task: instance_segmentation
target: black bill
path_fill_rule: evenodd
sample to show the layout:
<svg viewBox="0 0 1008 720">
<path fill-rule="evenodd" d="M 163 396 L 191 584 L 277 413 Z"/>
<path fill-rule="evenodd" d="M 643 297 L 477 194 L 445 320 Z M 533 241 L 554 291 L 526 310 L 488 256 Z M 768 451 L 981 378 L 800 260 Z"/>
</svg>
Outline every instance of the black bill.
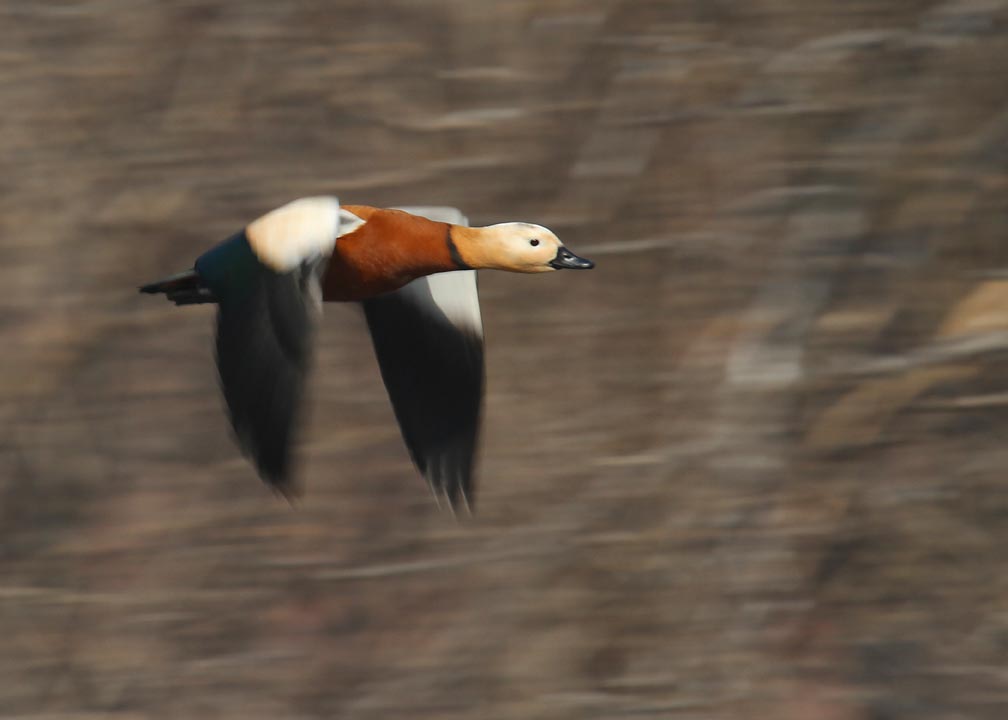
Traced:
<svg viewBox="0 0 1008 720">
<path fill-rule="evenodd" d="M 556 269 L 592 269 L 595 264 L 593 261 L 578 256 L 574 254 L 565 247 L 560 247 L 556 256 L 549 264 Z"/>
</svg>

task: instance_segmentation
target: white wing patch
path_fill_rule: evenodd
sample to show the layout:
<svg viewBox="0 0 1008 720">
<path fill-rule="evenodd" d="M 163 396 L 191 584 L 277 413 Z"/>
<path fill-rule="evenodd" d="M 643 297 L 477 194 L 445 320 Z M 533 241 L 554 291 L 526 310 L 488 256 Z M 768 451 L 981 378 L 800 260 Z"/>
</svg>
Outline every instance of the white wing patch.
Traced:
<svg viewBox="0 0 1008 720">
<path fill-rule="evenodd" d="M 483 330 L 476 279 L 476 271 L 464 270 L 436 274 L 420 278 L 411 282 L 401 290 L 402 296 L 434 319 L 442 313 L 455 328 L 482 338 Z M 435 307 L 430 307 L 432 298 Z"/>
<path fill-rule="evenodd" d="M 482 337 L 483 333 L 475 271 L 465 270 L 453 272 L 439 273 L 414 280 L 403 289 L 404 295 L 418 306 L 430 305 L 424 290 L 428 289 L 435 304 L 454 326 Z M 439 222 L 446 222 L 462 226 L 468 226 L 468 219 L 459 209 L 448 206 L 406 206 L 398 209 Z"/>
<path fill-rule="evenodd" d="M 341 210 L 337 198 L 329 196 L 319 196 L 299 199 L 272 211 L 250 223 L 246 228 L 246 235 L 253 250 L 262 263 L 277 272 L 283 273 L 291 271 L 310 259 L 331 254 L 345 214 L 359 222 L 361 218 Z"/>
<path fill-rule="evenodd" d="M 339 213 L 339 226 L 337 238 L 347 235 L 355 231 L 365 224 L 365 220 L 345 209 L 340 208 Z"/>
<path fill-rule="evenodd" d="M 463 226 L 468 226 L 468 219 L 459 209 L 449 206 L 403 206 L 395 209 L 402 210 L 411 214 L 421 216 L 437 222 L 445 222 Z"/>
</svg>

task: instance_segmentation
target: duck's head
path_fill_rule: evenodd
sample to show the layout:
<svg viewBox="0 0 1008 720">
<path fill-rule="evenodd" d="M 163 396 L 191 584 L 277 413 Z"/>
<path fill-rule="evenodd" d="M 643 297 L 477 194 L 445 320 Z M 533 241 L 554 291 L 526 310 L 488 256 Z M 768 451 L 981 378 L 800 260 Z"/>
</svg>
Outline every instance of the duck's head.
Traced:
<svg viewBox="0 0 1008 720">
<path fill-rule="evenodd" d="M 525 273 L 549 272 L 561 269 L 590 269 L 594 267 L 594 262 L 576 255 L 566 248 L 552 231 L 540 225 L 520 222 L 507 222 L 480 228 L 474 228 L 460 237 L 457 243 L 461 256 L 471 267 L 502 270 Z"/>
</svg>

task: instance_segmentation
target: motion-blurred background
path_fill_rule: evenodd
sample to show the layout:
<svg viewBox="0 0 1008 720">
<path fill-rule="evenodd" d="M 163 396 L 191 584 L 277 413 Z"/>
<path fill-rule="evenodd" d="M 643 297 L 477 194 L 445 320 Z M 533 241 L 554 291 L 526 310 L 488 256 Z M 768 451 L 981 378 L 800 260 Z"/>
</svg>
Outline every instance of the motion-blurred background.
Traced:
<svg viewBox="0 0 1008 720">
<path fill-rule="evenodd" d="M 1008 3 L 1004 0 L 598 0 L 202 2 L 5 0 L 0 6 L 0 423 L 0 716 L 68 718 L 544 718 L 803 719 L 1004 718 L 1008 712 L 1008 486 L 1008 380 Z M 331 305 L 324 319 L 300 457 L 308 494 L 295 509 L 270 495 L 231 443 L 212 363 L 212 308 L 179 309 L 136 293 L 135 285 L 186 267 L 200 251 L 268 209 L 301 195 L 328 193 L 351 203 L 457 205 L 478 225 L 518 218 L 549 225 L 575 250 L 599 262 L 595 272 L 533 277 L 486 273 L 481 280 L 488 348 L 488 390 L 477 517 L 457 523 L 437 509 L 402 445 L 357 308 Z"/>
</svg>

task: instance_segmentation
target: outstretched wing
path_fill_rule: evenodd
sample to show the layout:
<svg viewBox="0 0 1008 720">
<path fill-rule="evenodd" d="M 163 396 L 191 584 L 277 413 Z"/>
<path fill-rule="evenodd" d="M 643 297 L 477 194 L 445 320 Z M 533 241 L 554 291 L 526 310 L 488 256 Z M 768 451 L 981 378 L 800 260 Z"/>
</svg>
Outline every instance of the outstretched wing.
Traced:
<svg viewBox="0 0 1008 720">
<path fill-rule="evenodd" d="M 444 494 L 454 509 L 460 500 L 471 508 L 474 501 L 473 464 L 479 433 L 484 380 L 483 336 L 474 271 L 458 271 L 417 279 L 398 291 L 364 301 L 364 309 L 382 376 L 405 441 L 415 464 L 431 485 L 436 497 Z"/>
<path fill-rule="evenodd" d="M 343 212 L 334 198 L 309 198 L 280 208 L 249 225 L 247 229 L 207 252 L 196 261 L 196 272 L 218 300 L 216 352 L 220 381 L 232 425 L 243 452 L 253 460 L 262 479 L 288 498 L 299 493 L 292 471 L 293 439 L 298 425 L 311 357 L 315 324 L 321 308 L 320 279 L 338 235 Z"/>
<path fill-rule="evenodd" d="M 319 259 L 298 271 L 280 274 L 260 266 L 243 292 L 220 296 L 217 324 L 216 353 L 221 386 L 233 428 L 243 452 L 253 460 L 261 477 L 278 491 L 288 497 L 299 494 L 291 470 L 293 438 L 299 419 L 312 351 L 315 317 L 318 313 L 311 286 L 318 283 L 317 269 L 325 263 Z"/>
<path fill-rule="evenodd" d="M 430 484 L 436 497 L 445 496 L 454 510 L 460 501 L 471 509 L 474 502 L 474 459 L 479 437 L 485 371 L 484 366 L 483 335 L 475 271 L 457 271 L 420 278 L 397 291 L 362 302 L 381 373 L 405 441 L 415 464 Z M 465 218 L 453 208 L 404 208 L 413 213 L 442 221 L 466 224 Z"/>
</svg>

